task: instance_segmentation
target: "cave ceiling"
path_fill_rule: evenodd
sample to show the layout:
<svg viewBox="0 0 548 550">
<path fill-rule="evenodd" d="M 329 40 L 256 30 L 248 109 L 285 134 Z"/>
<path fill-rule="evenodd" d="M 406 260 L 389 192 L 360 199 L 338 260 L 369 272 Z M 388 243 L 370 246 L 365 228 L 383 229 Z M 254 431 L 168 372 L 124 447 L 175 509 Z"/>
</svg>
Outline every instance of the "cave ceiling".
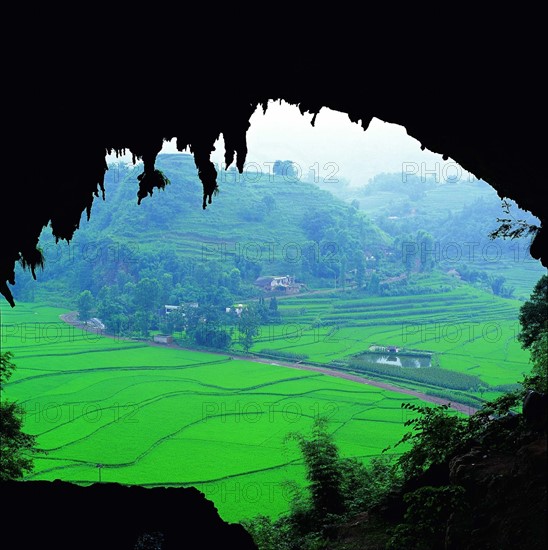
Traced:
<svg viewBox="0 0 548 550">
<path fill-rule="evenodd" d="M 69 241 L 77 230 L 83 212 L 90 212 L 93 200 L 102 200 L 107 153 L 130 153 L 143 161 L 143 172 L 135 182 L 136 202 L 144 199 L 164 182 L 153 163 L 165 140 L 176 138 L 177 148 L 192 152 L 204 190 L 204 208 L 214 208 L 217 175 L 210 157 L 215 141 L 222 136 L 226 162 L 242 170 L 247 155 L 246 134 L 253 111 L 279 99 L 299 107 L 302 113 L 318 113 L 323 107 L 347 113 L 351 121 L 362 126 L 365 132 L 372 118 L 401 125 L 422 147 L 451 159 L 495 188 L 501 198 L 510 198 L 540 219 L 541 226 L 531 246 L 531 254 L 547 267 L 546 230 L 547 204 L 543 168 L 544 151 L 542 145 L 543 86 L 537 62 L 539 54 L 524 56 L 478 45 L 472 50 L 454 52 L 452 58 L 430 57 L 404 47 L 395 55 L 389 51 L 366 52 L 339 48 L 264 52 L 261 62 L 225 67 L 204 55 L 189 55 L 177 60 L 176 71 L 172 60 L 157 60 L 154 65 L 114 64 L 109 70 L 93 56 L 79 58 L 79 63 L 58 62 L 50 55 L 38 52 L 30 59 L 9 66 L 3 106 L 5 111 L 2 196 L 0 206 L 1 239 L 0 262 L 0 292 L 14 306 L 9 286 L 16 283 L 14 269 L 18 262 L 32 271 L 40 267 L 40 255 L 36 248 L 42 229 L 50 223 L 55 238 Z M 432 46 L 439 55 L 439 43 Z"/>
</svg>

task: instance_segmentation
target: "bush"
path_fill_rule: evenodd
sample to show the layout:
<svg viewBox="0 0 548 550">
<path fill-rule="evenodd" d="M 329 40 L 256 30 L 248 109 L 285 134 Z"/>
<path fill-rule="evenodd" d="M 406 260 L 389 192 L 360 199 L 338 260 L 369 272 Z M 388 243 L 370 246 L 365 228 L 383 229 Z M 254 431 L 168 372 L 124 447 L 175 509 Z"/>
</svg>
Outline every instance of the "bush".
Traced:
<svg viewBox="0 0 548 550">
<path fill-rule="evenodd" d="M 0 353 L 0 481 L 22 479 L 25 474 L 33 471 L 33 455 L 38 451 L 34 448 L 36 437 L 22 432 L 24 410 L 19 404 L 2 398 L 3 386 L 10 378 L 16 366 L 12 361 L 13 353 L 9 352 Z"/>
<path fill-rule="evenodd" d="M 316 550 L 332 548 L 331 540 L 341 525 L 355 514 L 371 509 L 382 501 L 385 494 L 400 484 L 400 479 L 396 466 L 387 455 L 374 458 L 367 466 L 355 459 L 341 458 L 333 437 L 327 430 L 327 420 L 323 418 L 316 418 L 311 435 L 306 437 L 298 433 L 290 434 L 287 439 L 297 441 L 304 460 L 309 485 L 303 489 L 288 482 L 293 490 L 289 513 L 275 520 L 261 515 L 241 522 L 251 535 L 260 550 Z"/>
<path fill-rule="evenodd" d="M 468 421 L 448 411 L 449 405 L 441 405 L 432 407 L 403 403 L 402 408 L 419 413 L 417 417 L 407 420 L 403 425 L 412 427 L 412 431 L 406 433 L 394 447 L 404 443 L 411 443 L 412 447 L 401 455 L 397 461 L 405 480 L 407 480 L 420 474 L 431 466 L 445 462 L 468 437 Z"/>
</svg>

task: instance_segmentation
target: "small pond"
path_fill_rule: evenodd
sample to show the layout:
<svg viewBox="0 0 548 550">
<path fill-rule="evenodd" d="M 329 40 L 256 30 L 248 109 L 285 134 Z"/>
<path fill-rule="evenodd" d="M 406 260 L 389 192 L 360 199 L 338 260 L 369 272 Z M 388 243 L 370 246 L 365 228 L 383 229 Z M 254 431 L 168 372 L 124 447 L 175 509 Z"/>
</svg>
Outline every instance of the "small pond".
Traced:
<svg viewBox="0 0 548 550">
<path fill-rule="evenodd" d="M 371 352 L 358 356 L 360 360 L 368 363 L 386 365 L 405 368 L 427 368 L 432 366 L 432 355 L 427 353 L 423 354 L 416 354 L 377 352 Z"/>
</svg>

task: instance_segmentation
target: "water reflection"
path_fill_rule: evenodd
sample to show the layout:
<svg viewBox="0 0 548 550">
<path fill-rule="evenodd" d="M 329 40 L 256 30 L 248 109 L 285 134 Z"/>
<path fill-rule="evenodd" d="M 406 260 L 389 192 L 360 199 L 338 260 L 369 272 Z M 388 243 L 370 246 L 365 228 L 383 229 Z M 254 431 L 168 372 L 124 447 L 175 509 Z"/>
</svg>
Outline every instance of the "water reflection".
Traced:
<svg viewBox="0 0 548 550">
<path fill-rule="evenodd" d="M 410 355 L 397 353 L 370 353 L 372 352 L 359 356 L 362 361 L 374 364 L 390 365 L 390 366 L 406 368 L 427 368 L 432 366 L 432 354 L 426 354 L 422 355 L 414 354 Z"/>
</svg>

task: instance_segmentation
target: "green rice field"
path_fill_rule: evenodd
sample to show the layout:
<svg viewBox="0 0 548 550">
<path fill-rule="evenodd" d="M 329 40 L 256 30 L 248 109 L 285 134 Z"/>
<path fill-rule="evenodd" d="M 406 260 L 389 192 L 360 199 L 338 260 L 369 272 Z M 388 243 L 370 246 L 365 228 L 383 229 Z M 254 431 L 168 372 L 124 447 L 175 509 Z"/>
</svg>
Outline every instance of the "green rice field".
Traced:
<svg viewBox="0 0 548 550">
<path fill-rule="evenodd" d="M 350 292 L 319 293 L 278 299 L 283 322 L 278 325 L 264 326 L 252 349 L 255 353 L 265 349 L 306 355 L 309 361 L 328 364 L 367 351 L 371 345 L 390 346 L 433 353 L 440 369 L 479 376 L 486 387 L 513 384 L 530 371 L 529 353 L 523 350 L 516 337 L 519 331 L 518 315 L 521 301 L 497 297 L 465 284 L 454 281 L 451 291 L 441 292 L 433 285 L 430 293 L 405 296 L 357 297 Z"/>
<path fill-rule="evenodd" d="M 415 397 L 315 372 L 282 366 L 283 359 L 242 360 L 227 354 L 216 354 L 154 346 L 147 342 L 118 339 L 87 333 L 59 320 L 65 310 L 34 304 L 18 303 L 15 309 L 2 306 L 2 350 L 12 350 L 17 368 L 6 389 L 7 396 L 18 401 L 26 410 L 25 430 L 37 436 L 38 446 L 46 452 L 37 456 L 31 479 L 59 479 L 85 484 L 101 481 L 143 485 L 196 486 L 214 502 L 223 518 L 233 522 L 259 513 L 274 516 L 287 510 L 291 493 L 287 481 L 304 484 L 304 470 L 296 445 L 286 439 L 291 432 L 309 433 L 315 415 L 326 416 L 343 455 L 367 460 L 401 439 L 409 413 L 401 409 L 402 402 L 419 402 Z M 530 370 L 529 355 L 517 342 L 519 301 L 503 299 L 455 281 L 449 291 L 440 292 L 435 278 L 430 292 L 410 296 L 370 297 L 339 291 L 278 298 L 282 322 L 262 327 L 251 351 L 301 355 L 309 362 L 333 367 L 346 363 L 363 376 L 430 393 L 435 389 L 456 388 L 474 398 L 499 396 L 504 385 L 514 384 Z M 372 346 L 397 346 L 432 354 L 432 367 L 417 369 L 393 368 L 396 377 L 404 370 L 422 371 L 420 378 L 400 379 L 360 369 L 359 358 Z M 482 387 L 465 387 L 469 380 L 482 383 Z"/>
<path fill-rule="evenodd" d="M 25 431 L 37 436 L 38 447 L 46 452 L 35 459 L 35 469 L 28 479 L 63 480 L 86 484 L 99 481 L 146 485 L 195 486 L 214 502 L 223 518 L 231 522 L 260 513 L 275 516 L 287 510 L 290 494 L 286 481 L 304 482 L 304 471 L 296 445 L 285 440 L 290 432 L 308 433 L 315 415 L 327 416 L 343 455 L 368 459 L 399 440 L 406 429 L 402 424 L 410 413 L 399 408 L 402 402 L 418 402 L 414 397 L 309 371 L 234 359 L 229 356 L 165 348 L 141 342 L 118 340 L 81 331 L 60 321 L 61 309 L 19 302 L 15 309 L 2 306 L 1 351 L 12 351 L 17 368 L 6 387 L 6 397 L 19 401 L 25 411 Z"/>
</svg>

